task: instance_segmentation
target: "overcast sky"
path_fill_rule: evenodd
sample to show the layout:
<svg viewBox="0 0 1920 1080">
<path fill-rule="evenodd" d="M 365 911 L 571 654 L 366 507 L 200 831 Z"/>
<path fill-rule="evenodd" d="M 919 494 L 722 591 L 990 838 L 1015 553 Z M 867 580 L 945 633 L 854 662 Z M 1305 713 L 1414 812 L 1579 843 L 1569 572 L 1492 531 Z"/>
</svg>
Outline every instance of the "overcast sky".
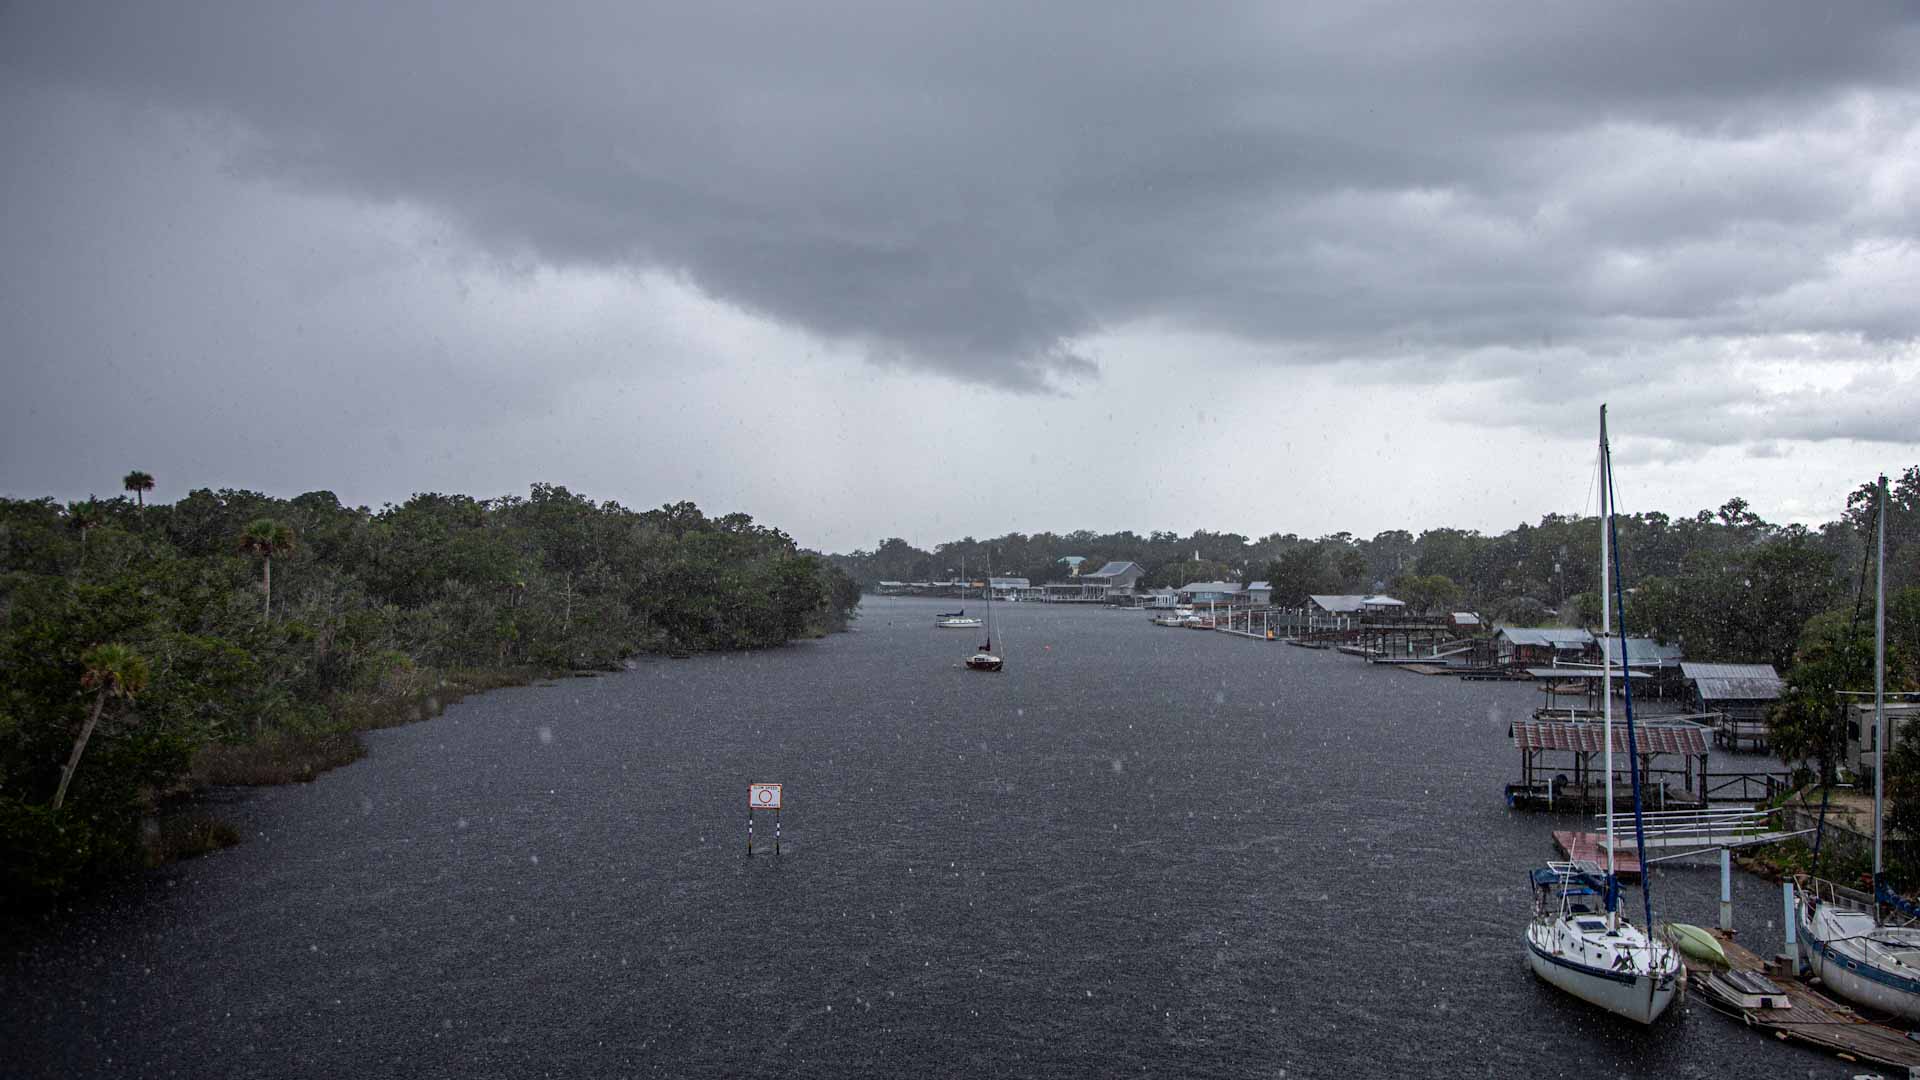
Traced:
<svg viewBox="0 0 1920 1080">
<path fill-rule="evenodd" d="M 321 487 L 373 507 L 427 489 L 495 496 L 544 480 L 641 508 L 690 497 L 711 512 L 746 511 L 828 551 L 1053 528 L 1356 532 L 1449 525 L 1493 530 L 1588 506 L 1597 405 L 1611 401 L 1622 508 L 1691 512 L 1740 494 L 1771 521 L 1830 521 L 1855 483 L 1920 461 L 1920 22 L 1913 4 L 1527 2 L 1481 5 L 898 4 L 422 5 L 245 1 L 229 4 L 0 3 L 0 494 L 113 495 L 130 467 L 155 473 L 161 500 L 203 485 L 292 494 Z"/>
</svg>

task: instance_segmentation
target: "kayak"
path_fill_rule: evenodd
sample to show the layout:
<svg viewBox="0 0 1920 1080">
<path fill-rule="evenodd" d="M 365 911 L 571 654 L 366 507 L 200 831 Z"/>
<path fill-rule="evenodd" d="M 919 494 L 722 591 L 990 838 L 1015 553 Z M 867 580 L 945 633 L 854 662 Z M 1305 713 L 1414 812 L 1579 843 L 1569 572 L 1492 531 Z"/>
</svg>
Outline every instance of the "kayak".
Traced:
<svg viewBox="0 0 1920 1080">
<path fill-rule="evenodd" d="M 1668 939 L 1685 954 L 1696 959 L 1722 967 L 1730 966 L 1721 944 L 1709 931 L 1693 925 L 1680 923 L 1668 923 L 1665 928 Z"/>
</svg>

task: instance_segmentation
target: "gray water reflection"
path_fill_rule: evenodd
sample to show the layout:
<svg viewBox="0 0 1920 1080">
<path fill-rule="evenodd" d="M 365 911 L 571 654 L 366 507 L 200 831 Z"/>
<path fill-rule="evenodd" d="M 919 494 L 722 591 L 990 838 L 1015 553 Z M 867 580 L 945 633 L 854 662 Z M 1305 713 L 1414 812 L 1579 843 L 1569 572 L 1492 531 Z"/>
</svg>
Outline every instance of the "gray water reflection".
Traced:
<svg viewBox="0 0 1920 1080">
<path fill-rule="evenodd" d="M 1036 605 L 997 606 L 1008 670 L 996 678 L 961 669 L 971 636 L 930 627 L 938 602 L 868 600 L 857 632 L 776 652 L 644 663 L 628 675 L 486 694 L 423 724 L 374 734 L 370 758 L 307 786 L 246 794 L 229 809 L 251 837 L 241 848 L 174 868 L 7 960 L 6 1067 L 22 1075 L 1111 1076 L 1845 1076 L 1839 1063 L 1764 1039 L 1690 1002 L 1648 1034 L 1550 991 L 1525 971 L 1519 946 L 1528 868 L 1549 854 L 1550 818 L 1506 811 L 1499 790 L 1517 767 L 1505 724 L 1535 703 L 1530 688 L 1419 677 L 1343 657 L 1149 625 L 1141 614 Z M 783 856 L 744 859 L 744 785 L 753 780 L 786 784 Z M 1662 915 L 1705 923 L 1715 917 L 1716 869 L 1662 870 L 1655 882 Z M 1780 948 L 1778 887 L 1738 876 L 1738 920 L 1756 949 Z"/>
</svg>

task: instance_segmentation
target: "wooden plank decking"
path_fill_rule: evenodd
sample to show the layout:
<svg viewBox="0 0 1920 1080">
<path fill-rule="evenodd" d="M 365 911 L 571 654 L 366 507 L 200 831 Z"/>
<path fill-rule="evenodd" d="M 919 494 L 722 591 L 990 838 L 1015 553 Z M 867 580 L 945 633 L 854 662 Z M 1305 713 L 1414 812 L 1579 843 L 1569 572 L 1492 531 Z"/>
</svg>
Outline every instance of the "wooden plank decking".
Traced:
<svg viewBox="0 0 1920 1080">
<path fill-rule="evenodd" d="M 1555 845 L 1572 861 L 1585 861 L 1604 868 L 1607 860 L 1603 836 L 1595 833 L 1564 830 L 1555 830 L 1552 834 Z M 1643 869 L 1637 854 L 1624 850 L 1616 853 L 1615 874 L 1622 879 L 1637 878 Z"/>
<path fill-rule="evenodd" d="M 1783 973 L 1767 973 L 1769 978 L 1786 993 L 1790 1005 L 1785 1008 L 1746 1008 L 1717 991 L 1715 983 L 1705 978 L 1714 968 L 1686 955 L 1690 992 L 1698 994 L 1711 1008 L 1773 1032 L 1780 1038 L 1803 1042 L 1853 1060 L 1898 1068 L 1920 1067 L 1920 1043 L 1909 1038 L 1905 1031 L 1867 1020 L 1851 1008 L 1825 996 L 1799 978 Z M 1735 971 L 1764 972 L 1765 965 L 1759 956 L 1735 941 L 1726 931 L 1713 930 Z"/>
</svg>

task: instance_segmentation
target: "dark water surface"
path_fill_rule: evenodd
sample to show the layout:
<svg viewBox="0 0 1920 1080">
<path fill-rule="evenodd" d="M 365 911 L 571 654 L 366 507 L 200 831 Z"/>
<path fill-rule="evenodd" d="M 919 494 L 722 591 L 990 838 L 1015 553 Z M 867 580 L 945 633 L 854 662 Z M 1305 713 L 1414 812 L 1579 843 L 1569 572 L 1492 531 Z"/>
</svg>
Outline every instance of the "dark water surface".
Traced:
<svg viewBox="0 0 1920 1080">
<path fill-rule="evenodd" d="M 1332 654 L 1150 626 L 1143 614 L 1045 605 L 996 605 L 1008 671 L 984 676 L 959 667 L 973 637 L 930 627 L 941 602 L 868 599 L 856 632 L 773 652 L 643 663 L 631 674 L 486 694 L 423 724 L 373 734 L 370 758 L 306 785 L 248 793 L 227 809 L 249 838 L 241 847 L 175 867 L 0 960 L 5 986 L 0 1073 L 25 1076 L 1429 1076 L 1845 1076 L 1863 1070 L 1774 1042 L 1689 1001 L 1649 1031 L 1618 1021 L 1536 982 L 1521 958 L 1527 870 L 1551 854 L 1551 817 L 1508 812 L 1499 795 L 1519 767 L 1505 727 L 1536 700 L 1530 687 L 1415 676 Z M 750 780 L 785 783 L 784 855 L 744 858 L 744 791 Z M 1719 872 L 1704 864 L 1657 874 L 1659 916 L 1711 924 Z M 1737 921 L 1750 945 L 1768 954 L 1781 948 L 1779 887 L 1736 874 Z"/>
</svg>

